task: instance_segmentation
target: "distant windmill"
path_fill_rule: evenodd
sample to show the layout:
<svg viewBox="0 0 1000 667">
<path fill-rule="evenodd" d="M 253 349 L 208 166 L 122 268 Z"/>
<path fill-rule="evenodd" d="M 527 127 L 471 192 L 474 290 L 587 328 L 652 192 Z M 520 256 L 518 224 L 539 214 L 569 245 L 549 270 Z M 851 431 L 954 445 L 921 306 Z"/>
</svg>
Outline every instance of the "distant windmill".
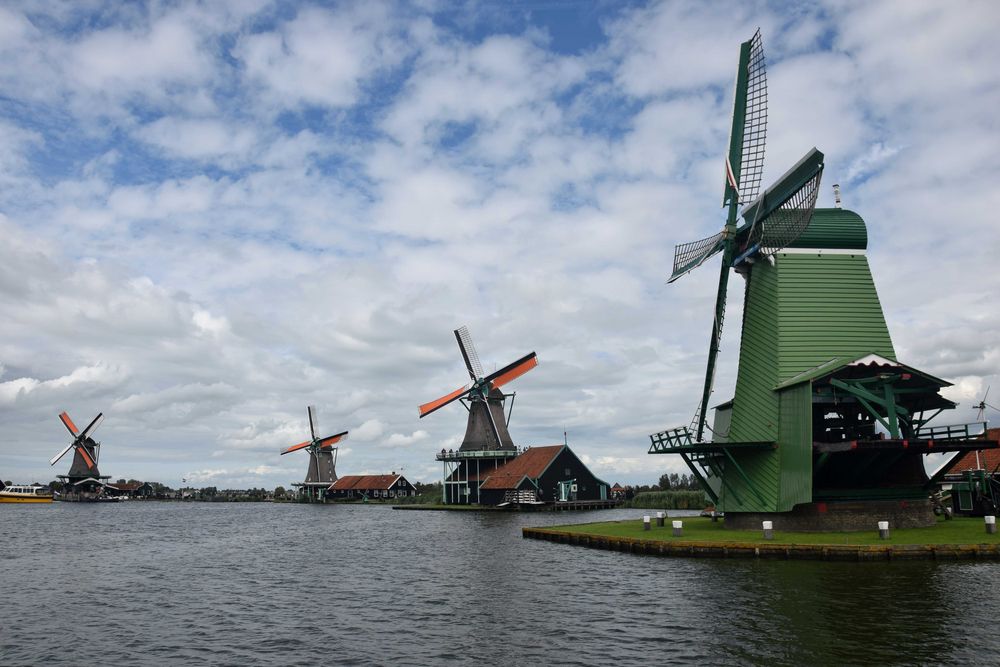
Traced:
<svg viewBox="0 0 1000 667">
<path fill-rule="evenodd" d="M 986 402 L 991 387 L 989 385 L 986 391 L 979 403 L 974 404 L 972 407 L 978 410 L 977 421 L 983 421 L 983 419 L 986 408 L 989 408 L 1000 413 L 1000 409 Z"/>
<path fill-rule="evenodd" d="M 500 388 L 536 367 L 538 363 L 536 353 L 532 352 L 490 374 L 485 374 L 467 328 L 464 326 L 454 331 L 455 336 L 471 380 L 468 384 L 438 399 L 419 406 L 419 416 L 422 418 L 459 399 L 469 412 L 466 434 L 458 451 L 442 451 L 436 457 L 444 464 L 444 473 L 442 495 L 445 503 L 478 503 L 479 483 L 485 476 L 517 455 L 517 450 L 508 431 L 510 412 L 504 415 L 504 400 L 509 397 L 513 400 L 514 394 L 504 394 Z"/>
<path fill-rule="evenodd" d="M 337 480 L 335 468 L 338 449 L 335 445 L 346 439 L 348 435 L 348 431 L 321 438 L 317 436 L 316 406 L 307 407 L 311 439 L 291 446 L 281 451 L 281 455 L 304 449 L 308 450 L 310 458 L 306 477 L 304 482 L 292 485 L 302 487 L 302 491 L 310 501 L 324 501 L 326 489 Z"/>
<path fill-rule="evenodd" d="M 67 500 L 94 500 L 101 494 L 104 484 L 102 480 L 106 480 L 110 476 L 101 476 L 98 467 L 101 445 L 91 437 L 103 420 L 103 413 L 99 413 L 82 432 L 79 429 L 65 411 L 58 416 L 73 438 L 67 447 L 50 460 L 50 465 L 54 465 L 72 449 L 74 453 L 72 464 L 68 474 L 59 476 L 64 482 L 64 490 L 60 496 Z"/>
<path fill-rule="evenodd" d="M 483 450 L 515 449 L 507 428 L 509 417 L 504 417 L 504 400 L 507 395 L 500 391 L 501 387 L 526 373 L 538 365 L 536 353 L 532 352 L 495 372 L 485 376 L 480 361 L 467 328 L 465 326 L 453 331 L 472 382 L 438 399 L 419 406 L 419 417 L 422 418 L 457 400 L 468 401 L 469 418 L 466 434 L 460 449 L 464 451 Z"/>
</svg>

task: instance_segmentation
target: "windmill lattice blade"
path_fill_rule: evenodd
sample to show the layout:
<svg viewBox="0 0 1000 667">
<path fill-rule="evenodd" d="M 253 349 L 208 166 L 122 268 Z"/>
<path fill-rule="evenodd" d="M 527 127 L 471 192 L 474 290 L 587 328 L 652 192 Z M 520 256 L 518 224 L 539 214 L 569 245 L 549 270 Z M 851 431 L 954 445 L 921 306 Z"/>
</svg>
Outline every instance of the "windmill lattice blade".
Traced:
<svg viewBox="0 0 1000 667">
<path fill-rule="evenodd" d="M 317 443 L 321 449 L 329 448 L 338 443 L 346 440 L 349 432 L 345 430 L 344 432 L 318 440 Z"/>
<path fill-rule="evenodd" d="M 746 224 L 737 231 L 737 242 L 741 254 L 734 261 L 734 265 L 755 254 L 772 255 L 795 241 L 808 227 L 814 211 L 824 166 L 824 154 L 813 148 L 777 181 L 763 192 L 753 204 L 744 208 L 741 214 Z"/>
<path fill-rule="evenodd" d="M 739 199 L 741 203 L 754 201 L 758 193 L 763 173 L 767 122 L 767 91 L 766 70 L 761 33 L 758 29 L 751 40 L 747 77 L 747 86 L 745 102 L 745 115 L 741 155 L 741 165 L 739 181 Z"/>
<path fill-rule="evenodd" d="M 988 397 L 990 389 L 991 389 L 991 385 L 989 386 L 988 386 L 986 391 L 982 399 L 982 403 L 986 401 Z"/>
<path fill-rule="evenodd" d="M 751 39 L 741 44 L 734 89 L 733 111 L 727 152 L 725 157 L 726 179 L 723 201 L 723 206 L 754 200 L 758 192 L 763 171 L 767 116 L 767 99 L 766 72 L 761 34 L 759 28 Z"/>
<path fill-rule="evenodd" d="M 50 460 L 50 465 L 54 465 L 68 452 L 73 448 L 76 441 L 72 442 L 63 450 L 57 455 Z"/>
<path fill-rule="evenodd" d="M 425 404 L 419 406 L 419 417 L 421 418 L 443 407 L 467 394 L 470 388 L 469 384 L 458 389 L 440 398 Z"/>
<path fill-rule="evenodd" d="M 103 413 L 99 413 L 94 419 L 84 430 L 80 435 L 80 439 L 85 439 L 93 433 L 98 428 L 100 424 L 103 420 Z"/>
<path fill-rule="evenodd" d="M 486 379 L 494 388 L 498 388 L 514 380 L 523 375 L 538 365 L 537 357 L 535 351 L 527 355 L 490 375 Z"/>
<path fill-rule="evenodd" d="M 820 171 L 776 211 L 771 214 L 768 218 L 757 225 L 757 231 L 750 236 L 750 244 L 758 246 L 760 255 L 772 255 L 786 247 L 798 239 L 811 222 L 818 194 L 822 171 Z"/>
<path fill-rule="evenodd" d="M 67 412 L 63 411 L 59 416 L 59 418 L 70 433 L 72 435 L 75 437 L 79 435 L 79 430 L 69 416 Z"/>
<path fill-rule="evenodd" d="M 87 450 L 85 445 L 81 443 L 78 446 L 78 451 L 86 463 L 89 468 L 95 468 L 95 463 L 89 452 Z"/>
<path fill-rule="evenodd" d="M 281 451 L 281 455 L 300 450 L 311 445 L 313 441 L 309 440 L 289 447 Z"/>
<path fill-rule="evenodd" d="M 481 364 L 470 334 L 466 326 L 462 326 L 454 332 L 471 378 L 474 382 L 484 375 Z"/>
<path fill-rule="evenodd" d="M 308 406 L 307 409 L 311 436 L 314 441 L 317 437 L 316 434 L 317 423 L 316 414 L 316 410 L 315 406 Z"/>
<path fill-rule="evenodd" d="M 724 233 L 720 232 L 716 235 L 700 240 L 675 246 L 675 253 L 672 273 L 667 283 L 673 282 L 686 273 L 696 268 L 714 255 L 723 250 L 723 243 Z"/>
</svg>

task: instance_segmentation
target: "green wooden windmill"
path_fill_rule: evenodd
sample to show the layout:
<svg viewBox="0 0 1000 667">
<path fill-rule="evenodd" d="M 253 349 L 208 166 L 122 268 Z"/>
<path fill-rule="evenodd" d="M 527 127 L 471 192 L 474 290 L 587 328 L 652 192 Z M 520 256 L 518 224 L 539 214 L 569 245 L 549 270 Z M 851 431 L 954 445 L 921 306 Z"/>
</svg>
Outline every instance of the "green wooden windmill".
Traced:
<svg viewBox="0 0 1000 667">
<path fill-rule="evenodd" d="M 891 513 L 897 525 L 916 525 L 933 520 L 926 496 L 939 477 L 924 473 L 923 454 L 992 446 L 984 441 L 985 425 L 933 428 L 926 424 L 941 411 L 956 406 L 938 393 L 948 382 L 898 363 L 866 257 L 867 229 L 859 215 L 842 209 L 815 209 L 825 156 L 814 148 L 758 197 L 763 168 L 767 113 L 766 74 L 760 31 L 741 46 L 730 144 L 727 155 L 724 203 L 729 213 L 723 230 L 709 238 L 676 246 L 671 282 L 721 253 L 722 260 L 703 391 L 692 424 L 651 435 L 650 454 L 679 454 L 730 523 L 754 523 L 761 514 L 785 513 L 785 527 L 813 528 L 835 514 L 838 526 L 866 520 L 866 512 Z M 744 307 L 735 397 L 715 407 L 713 426 L 707 424 L 731 270 L 745 278 Z"/>
</svg>

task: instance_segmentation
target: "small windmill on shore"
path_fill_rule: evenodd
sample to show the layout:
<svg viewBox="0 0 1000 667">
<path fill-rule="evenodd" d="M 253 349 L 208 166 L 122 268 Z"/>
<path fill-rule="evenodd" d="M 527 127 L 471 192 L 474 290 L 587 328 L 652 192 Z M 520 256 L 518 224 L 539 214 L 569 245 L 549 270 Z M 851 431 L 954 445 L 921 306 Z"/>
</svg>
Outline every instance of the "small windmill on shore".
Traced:
<svg viewBox="0 0 1000 667">
<path fill-rule="evenodd" d="M 326 489 L 337 480 L 337 476 L 335 467 L 338 450 L 337 444 L 345 440 L 350 432 L 346 431 L 337 434 L 320 438 L 317 434 L 316 406 L 308 406 L 307 410 L 310 430 L 311 439 L 283 449 L 279 454 L 283 455 L 305 449 L 309 454 L 309 464 L 305 480 L 300 483 L 293 483 L 308 500 L 322 502 L 325 498 Z"/>
<path fill-rule="evenodd" d="M 50 465 L 54 465 L 70 451 L 74 451 L 72 463 L 68 474 L 58 476 L 63 483 L 63 489 L 60 495 L 63 500 L 81 501 L 96 500 L 102 493 L 109 476 L 101 476 L 98 467 L 101 445 L 91 437 L 103 420 L 103 413 L 99 413 L 81 432 L 66 411 L 60 413 L 59 418 L 73 439 L 62 451 L 50 460 Z"/>
<path fill-rule="evenodd" d="M 987 409 L 987 408 L 1000 413 L 1000 409 L 986 402 L 991 388 L 989 385 L 981 400 L 973 405 L 972 407 L 978 411 L 976 421 L 982 422 Z"/>
</svg>

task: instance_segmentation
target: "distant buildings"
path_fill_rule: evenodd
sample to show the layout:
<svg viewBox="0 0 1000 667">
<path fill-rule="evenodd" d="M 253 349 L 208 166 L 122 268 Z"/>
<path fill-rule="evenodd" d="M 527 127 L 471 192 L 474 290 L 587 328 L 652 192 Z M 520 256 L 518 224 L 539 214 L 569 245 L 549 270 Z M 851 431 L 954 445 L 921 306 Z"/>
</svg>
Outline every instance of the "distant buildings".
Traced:
<svg viewBox="0 0 1000 667">
<path fill-rule="evenodd" d="M 328 487 L 325 497 L 335 499 L 383 499 L 404 497 L 416 495 L 416 488 L 400 474 L 393 473 L 386 475 L 350 475 L 341 477 Z"/>
</svg>

